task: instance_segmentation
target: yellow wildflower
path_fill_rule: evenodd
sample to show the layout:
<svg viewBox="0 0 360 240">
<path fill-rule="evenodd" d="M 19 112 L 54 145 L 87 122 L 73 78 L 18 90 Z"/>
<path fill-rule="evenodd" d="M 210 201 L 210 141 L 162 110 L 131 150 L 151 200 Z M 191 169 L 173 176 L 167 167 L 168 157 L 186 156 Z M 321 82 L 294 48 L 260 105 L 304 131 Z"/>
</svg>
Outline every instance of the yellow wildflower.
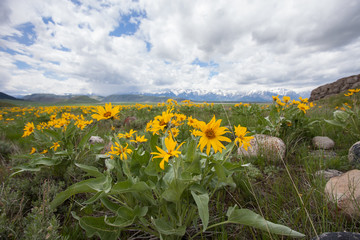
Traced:
<svg viewBox="0 0 360 240">
<path fill-rule="evenodd" d="M 300 97 L 299 98 L 302 103 L 308 103 L 308 98 L 304 98 Z"/>
<path fill-rule="evenodd" d="M 254 138 L 253 136 L 244 136 L 249 133 L 246 127 L 241 127 L 239 124 L 238 126 L 234 126 L 235 128 L 235 133 L 236 137 L 234 142 L 238 147 L 242 147 L 241 146 L 247 151 L 247 150 L 250 145 L 251 148 L 250 141 L 250 140 Z"/>
<path fill-rule="evenodd" d="M 118 134 L 118 138 L 121 138 L 130 139 L 134 133 L 138 132 L 136 130 L 135 132 L 132 128 L 128 133 L 123 133 L 125 134 L 120 133 Z"/>
<path fill-rule="evenodd" d="M 286 104 L 287 103 L 289 102 L 291 98 L 288 96 L 283 96 L 283 100 Z"/>
<path fill-rule="evenodd" d="M 31 123 L 29 122 L 25 125 L 24 130 L 24 135 L 23 133 L 22 137 L 26 137 L 30 135 L 30 134 L 34 132 L 34 125 L 32 121 Z"/>
<path fill-rule="evenodd" d="M 285 106 L 285 102 L 284 104 L 281 100 L 277 100 L 276 103 L 280 106 Z"/>
<path fill-rule="evenodd" d="M 112 118 L 112 119 L 116 117 L 116 116 L 120 111 L 120 106 L 116 106 L 113 108 L 111 104 L 112 103 L 107 103 L 109 104 L 105 104 L 105 108 L 101 106 L 98 106 L 95 111 L 94 109 L 93 111 L 96 112 L 96 113 L 92 115 L 92 118 L 97 119 L 95 120 L 99 121 L 103 119 L 108 119 Z"/>
<path fill-rule="evenodd" d="M 272 96 L 273 101 L 275 102 L 279 100 L 279 95 L 275 96 Z"/>
<path fill-rule="evenodd" d="M 182 153 L 179 151 L 178 151 L 181 146 L 184 142 L 182 143 L 176 148 L 177 142 L 173 140 L 173 138 L 169 135 L 165 140 L 166 151 L 165 151 L 157 146 L 156 145 L 156 150 L 157 148 L 158 152 L 152 152 L 150 153 L 157 156 L 152 157 L 155 158 L 162 158 L 159 167 L 164 170 L 164 167 L 165 161 L 168 162 L 170 157 L 174 156 L 177 157 Z"/>
<path fill-rule="evenodd" d="M 310 109 L 308 108 L 310 107 L 305 104 L 301 103 L 300 104 L 299 103 L 297 107 L 302 111 L 305 113 L 306 113 L 306 110 Z"/>
<path fill-rule="evenodd" d="M 50 149 L 54 149 L 54 151 L 56 151 L 58 147 L 59 149 L 60 145 L 59 142 L 55 142 L 54 141 L 53 146 L 50 147 Z"/>
<path fill-rule="evenodd" d="M 115 148 L 113 144 L 111 147 L 111 151 L 107 154 L 112 154 L 111 158 L 113 159 L 113 155 L 120 156 L 120 159 L 123 160 L 127 160 L 127 154 L 131 154 L 132 152 L 132 150 L 130 149 L 128 149 L 128 144 L 124 147 L 120 145 L 116 142 L 115 141 L 115 146 L 116 144 Z"/>
<path fill-rule="evenodd" d="M 145 135 L 141 136 L 137 136 L 137 134 L 135 140 L 130 140 L 130 142 L 134 142 L 139 143 L 147 142 L 149 140 L 145 138 Z"/>
<path fill-rule="evenodd" d="M 36 152 L 36 148 L 32 147 L 31 152 L 28 154 L 32 154 Z"/>
<path fill-rule="evenodd" d="M 216 121 L 215 116 L 214 116 L 211 121 L 207 124 L 205 122 L 201 121 L 199 123 L 200 129 L 201 131 L 200 135 L 201 137 L 198 146 L 202 152 L 205 146 L 207 146 L 206 152 L 208 156 L 209 155 L 211 147 L 214 149 L 215 153 L 219 151 L 222 152 L 222 149 L 226 147 L 219 141 L 223 141 L 230 142 L 232 141 L 228 138 L 222 135 L 230 131 L 225 127 L 220 127 L 221 121 L 220 119 Z"/>
</svg>

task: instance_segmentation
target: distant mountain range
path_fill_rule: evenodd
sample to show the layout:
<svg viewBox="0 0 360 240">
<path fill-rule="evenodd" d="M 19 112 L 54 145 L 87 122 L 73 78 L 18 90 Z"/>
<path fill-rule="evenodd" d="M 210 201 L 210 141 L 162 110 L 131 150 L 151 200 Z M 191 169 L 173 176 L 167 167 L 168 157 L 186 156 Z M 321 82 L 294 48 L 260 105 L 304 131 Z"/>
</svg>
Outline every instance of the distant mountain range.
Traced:
<svg viewBox="0 0 360 240">
<path fill-rule="evenodd" d="M 140 92 L 125 94 L 115 94 L 104 97 L 95 95 L 66 95 L 44 94 L 33 94 L 25 96 L 21 99 L 28 101 L 54 103 L 89 103 L 112 102 L 163 102 L 170 98 L 180 101 L 184 99 L 199 102 L 272 102 L 272 96 L 280 95 L 278 97 L 287 96 L 297 100 L 299 97 L 308 98 L 310 95 L 310 91 L 306 92 L 296 92 L 292 90 L 282 89 L 271 89 L 266 91 L 254 90 L 246 92 L 215 90 L 208 91 L 202 90 L 184 90 L 176 89 L 174 90 L 167 90 L 156 92 Z M 10 99 L 15 100 L 15 98 L 3 93 L 0 93 L 0 99 Z"/>
<path fill-rule="evenodd" d="M 310 91 L 298 92 L 291 90 L 279 88 L 280 89 L 273 89 L 265 91 L 261 90 L 254 90 L 246 92 L 233 91 L 215 90 L 210 91 L 198 90 L 178 90 L 162 91 L 155 93 L 141 93 L 144 95 L 162 97 L 173 98 L 186 99 L 194 101 L 205 101 L 209 102 L 214 101 L 220 101 L 243 102 L 272 102 L 272 96 L 276 96 L 279 95 L 279 97 L 288 96 L 292 99 L 298 99 L 300 96 L 307 99 L 310 95 Z"/>
</svg>

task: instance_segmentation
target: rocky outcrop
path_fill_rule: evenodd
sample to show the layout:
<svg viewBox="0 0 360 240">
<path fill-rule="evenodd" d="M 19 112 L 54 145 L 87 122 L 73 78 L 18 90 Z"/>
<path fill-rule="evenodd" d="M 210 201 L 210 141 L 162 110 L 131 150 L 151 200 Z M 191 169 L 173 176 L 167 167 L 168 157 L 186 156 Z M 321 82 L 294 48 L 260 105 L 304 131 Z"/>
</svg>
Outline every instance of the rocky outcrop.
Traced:
<svg viewBox="0 0 360 240">
<path fill-rule="evenodd" d="M 332 83 L 323 85 L 313 90 L 312 89 L 311 95 L 308 101 L 312 101 L 320 99 L 325 97 L 329 95 L 337 94 L 345 91 L 349 89 L 360 88 L 360 73 L 359 75 L 355 75 L 348 77 L 342 78 Z"/>
</svg>

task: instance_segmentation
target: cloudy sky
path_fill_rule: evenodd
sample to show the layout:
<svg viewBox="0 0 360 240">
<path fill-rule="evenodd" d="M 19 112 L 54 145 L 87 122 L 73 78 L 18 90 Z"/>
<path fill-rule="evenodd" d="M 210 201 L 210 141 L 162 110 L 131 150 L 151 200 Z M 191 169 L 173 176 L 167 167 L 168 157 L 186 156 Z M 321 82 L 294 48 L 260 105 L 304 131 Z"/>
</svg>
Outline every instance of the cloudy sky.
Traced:
<svg viewBox="0 0 360 240">
<path fill-rule="evenodd" d="M 242 90 L 278 88 L 286 88 L 296 90 L 310 90 L 323 84 L 332 82 L 340 78 L 360 73 L 360 0 L 354 0 L 154 0 L 45 0 L 0 0 L 0 91 L 13 95 L 24 95 L 33 93 L 78 94 L 94 94 L 107 95 L 117 93 L 158 91 L 162 89 Z"/>
</svg>

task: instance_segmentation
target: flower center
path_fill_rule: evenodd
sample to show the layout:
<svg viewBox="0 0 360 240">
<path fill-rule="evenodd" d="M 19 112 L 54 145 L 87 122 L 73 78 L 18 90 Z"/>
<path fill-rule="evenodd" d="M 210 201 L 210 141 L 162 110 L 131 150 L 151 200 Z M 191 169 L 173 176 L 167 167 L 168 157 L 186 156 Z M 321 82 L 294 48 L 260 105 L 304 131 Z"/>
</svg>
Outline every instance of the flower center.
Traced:
<svg viewBox="0 0 360 240">
<path fill-rule="evenodd" d="M 214 133 L 213 129 L 207 129 L 205 132 L 206 137 L 210 139 L 212 139 L 216 137 L 215 133 Z"/>
<path fill-rule="evenodd" d="M 111 112 L 106 112 L 106 114 L 105 112 L 103 116 L 106 117 L 110 117 L 111 116 Z"/>
<path fill-rule="evenodd" d="M 34 130 L 33 127 L 30 127 L 28 131 L 31 132 Z"/>
</svg>

